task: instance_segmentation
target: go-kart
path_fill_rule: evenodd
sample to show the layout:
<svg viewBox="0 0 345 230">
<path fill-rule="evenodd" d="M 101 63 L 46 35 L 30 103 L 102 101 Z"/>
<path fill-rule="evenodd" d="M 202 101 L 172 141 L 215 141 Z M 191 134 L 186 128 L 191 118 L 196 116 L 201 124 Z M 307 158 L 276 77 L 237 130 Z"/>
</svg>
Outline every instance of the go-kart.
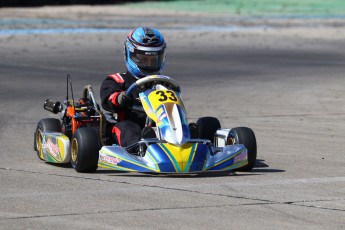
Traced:
<svg viewBox="0 0 345 230">
<path fill-rule="evenodd" d="M 47 100 L 44 105 L 45 109 L 54 113 L 62 113 L 61 119 L 48 118 L 39 121 L 35 132 L 34 145 L 40 159 L 53 163 L 71 163 L 74 169 L 79 172 L 94 172 L 98 167 L 109 169 L 131 172 L 170 173 L 193 173 L 230 170 L 239 171 L 250 171 L 254 166 L 257 154 L 256 145 L 256 139 L 254 133 L 250 128 L 242 127 L 227 129 L 222 129 L 217 118 L 209 117 L 199 118 L 196 123 L 188 124 L 186 112 L 181 97 L 180 88 L 176 81 L 169 77 L 161 75 L 151 75 L 138 80 L 127 89 L 126 95 L 130 97 L 137 87 L 141 89 L 139 96 L 142 106 L 132 106 L 131 109 L 144 112 L 147 116 L 145 129 L 150 131 L 150 135 L 143 135 L 141 140 L 130 146 L 123 147 L 115 144 L 109 144 L 109 136 L 106 131 L 117 122 L 116 117 L 101 111 L 95 100 L 91 86 L 85 86 L 82 99 L 77 102 L 67 97 L 64 103 Z"/>
</svg>

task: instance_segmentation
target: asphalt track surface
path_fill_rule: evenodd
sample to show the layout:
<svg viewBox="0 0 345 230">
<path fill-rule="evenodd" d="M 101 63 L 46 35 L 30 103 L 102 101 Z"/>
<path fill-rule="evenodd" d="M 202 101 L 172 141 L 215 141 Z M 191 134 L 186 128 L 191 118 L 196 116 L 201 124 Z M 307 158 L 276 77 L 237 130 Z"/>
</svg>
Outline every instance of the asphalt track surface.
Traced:
<svg viewBox="0 0 345 230">
<path fill-rule="evenodd" d="M 168 55 L 164 73 L 176 79 L 181 85 L 189 119 L 193 121 L 202 116 L 215 116 L 219 118 L 223 127 L 249 126 L 256 132 L 258 147 L 258 159 L 252 173 L 212 173 L 196 175 L 163 175 L 115 172 L 100 170 L 93 174 L 79 174 L 70 167 L 47 164 L 38 159 L 33 149 L 33 134 L 38 120 L 48 117 L 58 117 L 43 110 L 43 101 L 48 98 L 59 100 L 65 99 L 65 80 L 67 72 L 71 74 L 76 98 L 80 95 L 84 85 L 92 84 L 98 99 L 99 86 L 106 74 L 123 70 L 122 43 L 126 33 L 96 33 L 0 36 L 0 109 L 0 229 L 227 229 L 345 229 L 345 159 L 344 155 L 345 101 L 345 51 L 344 28 L 292 28 L 238 32 L 231 32 L 163 30 L 168 42 Z"/>
</svg>

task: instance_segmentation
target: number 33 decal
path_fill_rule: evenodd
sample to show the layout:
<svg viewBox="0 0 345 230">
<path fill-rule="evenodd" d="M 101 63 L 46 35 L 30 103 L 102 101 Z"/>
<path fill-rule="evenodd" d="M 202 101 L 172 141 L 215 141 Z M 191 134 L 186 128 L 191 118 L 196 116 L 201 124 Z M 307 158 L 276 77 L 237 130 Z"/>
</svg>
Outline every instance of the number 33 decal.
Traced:
<svg viewBox="0 0 345 230">
<path fill-rule="evenodd" d="M 157 96 L 159 93 L 160 97 L 158 100 L 162 102 L 163 102 L 169 99 L 169 100 L 174 101 L 175 101 L 176 103 L 177 99 L 174 92 L 172 91 L 158 91 L 156 92 Z M 167 97 L 166 93 L 169 94 L 170 94 L 170 96 L 168 95 Z"/>
</svg>

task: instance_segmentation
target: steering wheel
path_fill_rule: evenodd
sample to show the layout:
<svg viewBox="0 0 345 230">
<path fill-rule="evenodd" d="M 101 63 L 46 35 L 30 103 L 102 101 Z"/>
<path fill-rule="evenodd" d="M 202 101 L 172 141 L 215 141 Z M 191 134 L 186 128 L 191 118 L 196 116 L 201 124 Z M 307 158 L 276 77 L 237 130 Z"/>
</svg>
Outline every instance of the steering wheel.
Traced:
<svg viewBox="0 0 345 230">
<path fill-rule="evenodd" d="M 152 88 L 153 85 L 164 84 L 171 88 L 171 89 L 175 91 L 180 92 L 180 88 L 177 82 L 171 78 L 167 76 L 161 75 L 150 75 L 136 81 L 129 87 L 125 93 L 125 95 L 129 97 L 137 88 L 141 88 L 144 91 L 150 88 Z M 130 107 L 133 111 L 134 110 L 141 112 L 144 112 L 143 106 L 133 105 Z"/>
<path fill-rule="evenodd" d="M 152 87 L 153 85 L 164 84 L 171 88 L 171 89 L 175 91 L 180 92 L 180 88 L 177 82 L 171 78 L 167 76 L 161 75 L 151 75 L 146 77 L 145 77 L 138 80 L 129 87 L 126 92 L 126 96 L 130 96 L 135 90 L 135 89 L 140 88 L 144 91 Z M 152 84 L 149 83 L 154 83 Z"/>
</svg>

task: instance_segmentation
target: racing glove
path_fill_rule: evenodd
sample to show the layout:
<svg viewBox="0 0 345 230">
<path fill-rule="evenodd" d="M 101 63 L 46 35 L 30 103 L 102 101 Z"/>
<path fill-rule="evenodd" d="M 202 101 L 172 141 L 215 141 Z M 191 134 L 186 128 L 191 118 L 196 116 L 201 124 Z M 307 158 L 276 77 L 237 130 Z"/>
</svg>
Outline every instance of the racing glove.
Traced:
<svg viewBox="0 0 345 230">
<path fill-rule="evenodd" d="M 129 97 L 124 93 L 126 92 L 121 92 L 118 96 L 117 98 L 118 104 L 121 108 L 129 107 L 129 106 L 133 105 L 133 101 L 131 97 Z"/>
</svg>

